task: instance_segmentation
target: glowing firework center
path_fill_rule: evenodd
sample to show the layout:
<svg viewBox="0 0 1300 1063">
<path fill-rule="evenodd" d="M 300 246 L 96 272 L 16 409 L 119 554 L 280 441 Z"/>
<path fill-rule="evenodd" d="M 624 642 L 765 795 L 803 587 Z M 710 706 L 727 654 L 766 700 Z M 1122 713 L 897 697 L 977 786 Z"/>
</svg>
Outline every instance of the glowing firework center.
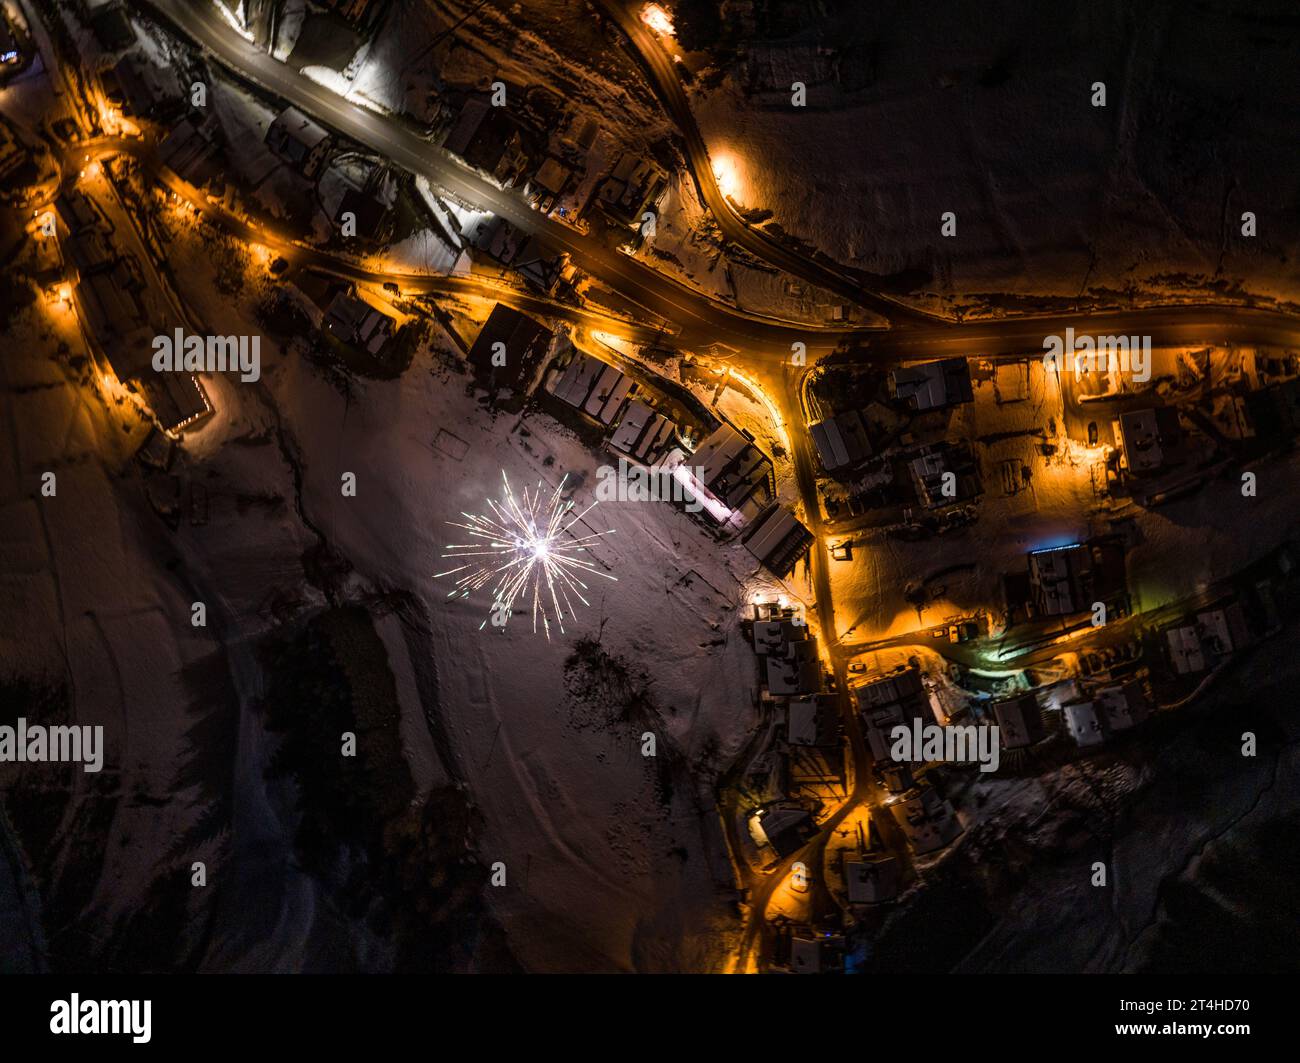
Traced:
<svg viewBox="0 0 1300 1063">
<path fill-rule="evenodd" d="M 591 605 L 584 594 L 589 588 L 583 577 L 597 576 L 617 581 L 587 555 L 589 545 L 613 530 L 574 534 L 574 530 L 597 505 L 596 501 L 573 517 L 574 503 L 562 497 L 567 475 L 548 496 L 541 482 L 516 497 L 503 471 L 503 492 L 500 500 L 487 500 L 488 512 L 482 515 L 462 514 L 466 521 L 446 523 L 467 533 L 471 542 L 446 546 L 443 558 L 464 559 L 466 563 L 436 574 L 434 578 L 457 577 L 449 597 L 467 597 L 473 592 L 488 587 L 493 597 L 489 616 L 480 626 L 481 631 L 490 619 L 494 627 L 504 627 L 513 613 L 516 603 L 530 599 L 534 633 L 540 626 L 549 639 L 551 621 L 564 633 L 564 620 L 575 616 L 574 598 L 585 606 Z"/>
</svg>

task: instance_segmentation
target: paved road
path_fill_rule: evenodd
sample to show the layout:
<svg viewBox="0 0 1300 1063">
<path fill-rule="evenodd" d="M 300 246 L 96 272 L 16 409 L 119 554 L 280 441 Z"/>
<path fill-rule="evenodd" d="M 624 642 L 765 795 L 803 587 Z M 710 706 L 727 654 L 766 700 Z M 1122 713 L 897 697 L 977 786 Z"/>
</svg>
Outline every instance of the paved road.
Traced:
<svg viewBox="0 0 1300 1063">
<path fill-rule="evenodd" d="M 1044 352 L 1044 337 L 1062 334 L 1071 325 L 1079 335 L 1151 335 L 1152 346 L 1243 345 L 1260 344 L 1286 346 L 1300 343 L 1300 317 L 1270 310 L 1234 305 L 1201 305 L 1119 310 L 1081 310 L 977 322 L 962 325 L 893 330 L 865 338 L 866 353 L 874 359 L 901 360 L 958 355 L 992 357 Z"/>
<path fill-rule="evenodd" d="M 663 331 L 585 307 L 572 306 L 524 289 L 481 276 L 413 273 L 368 268 L 327 251 L 307 246 L 276 230 L 268 220 L 246 218 L 199 192 L 163 165 L 146 139 L 105 136 L 71 144 L 62 153 L 66 169 L 82 162 L 84 156 L 102 162 L 118 155 L 129 155 L 150 173 L 152 178 L 200 211 L 210 222 L 245 241 L 272 249 L 292 265 L 311 269 L 363 284 L 397 283 L 403 297 L 443 294 L 478 297 L 504 303 L 520 310 L 561 320 L 639 343 L 661 342 Z"/>
<path fill-rule="evenodd" d="M 171 0 L 134 0 L 137 6 L 153 11 L 227 67 L 325 124 L 465 202 L 496 213 L 522 229 L 571 254 L 576 264 L 628 299 L 680 327 L 676 342 L 685 347 L 705 347 L 717 343 L 736 349 L 752 365 L 771 368 L 789 359 L 793 342 L 805 342 L 810 360 L 852 344 L 865 344 L 864 359 L 882 362 L 955 354 L 1005 356 L 1042 350 L 1043 336 L 1072 325 L 1080 332 L 1153 335 L 1153 345 L 1236 343 L 1300 344 L 1300 318 L 1240 307 L 1176 307 L 1153 310 L 1082 311 L 959 325 L 943 324 L 883 330 L 866 328 L 838 329 L 792 323 L 746 314 L 689 288 L 560 221 L 533 210 L 517 190 L 501 189 L 425 139 L 401 121 L 355 105 L 263 52 L 235 33 L 210 4 Z"/>
<path fill-rule="evenodd" d="M 892 322 L 938 322 L 940 318 L 866 289 L 852 270 L 820 257 L 809 257 L 745 222 L 717 184 L 707 146 L 696 122 L 670 51 L 633 9 L 633 5 L 617 0 L 599 0 L 599 4 L 624 32 L 649 75 L 661 101 L 683 137 L 695 182 L 705 203 L 727 239 L 781 269 L 879 313 Z"/>
<path fill-rule="evenodd" d="M 568 252 L 579 267 L 650 312 L 680 325 L 683 345 L 704 346 L 716 343 L 769 356 L 789 357 L 792 342 L 807 342 L 810 351 L 828 351 L 852 337 L 853 331 L 787 323 L 744 313 L 705 296 L 556 219 L 533 209 L 516 189 L 502 189 L 428 141 L 403 122 L 354 104 L 256 48 L 225 23 L 212 5 L 181 0 L 133 0 L 138 7 L 155 13 L 236 73 L 408 171 L 426 177 L 433 186 L 466 203 L 489 210 L 557 249 Z"/>
</svg>

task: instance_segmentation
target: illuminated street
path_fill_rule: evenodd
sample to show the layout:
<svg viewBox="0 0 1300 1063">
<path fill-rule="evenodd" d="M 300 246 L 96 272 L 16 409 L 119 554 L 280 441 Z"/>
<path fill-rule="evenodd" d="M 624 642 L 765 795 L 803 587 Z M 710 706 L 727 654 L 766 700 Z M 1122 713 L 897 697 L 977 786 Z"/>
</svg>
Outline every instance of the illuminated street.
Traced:
<svg viewBox="0 0 1300 1063">
<path fill-rule="evenodd" d="M 1291 701 L 1300 598 L 1300 231 L 1294 212 L 1294 21 L 1211 7 L 1147 17 L 1099 4 L 1058 20 L 1013 3 L 986 14 L 712 0 L 0 0 L 4 354 L 0 594 L 0 913 L 11 939 L 2 971 L 57 973 L 1181 974 L 1295 969 L 1292 848 L 1300 789 Z M 77 756 L 31 745 L 35 727 L 76 737 Z M 1219 66 L 1262 67 L 1239 86 Z"/>
</svg>

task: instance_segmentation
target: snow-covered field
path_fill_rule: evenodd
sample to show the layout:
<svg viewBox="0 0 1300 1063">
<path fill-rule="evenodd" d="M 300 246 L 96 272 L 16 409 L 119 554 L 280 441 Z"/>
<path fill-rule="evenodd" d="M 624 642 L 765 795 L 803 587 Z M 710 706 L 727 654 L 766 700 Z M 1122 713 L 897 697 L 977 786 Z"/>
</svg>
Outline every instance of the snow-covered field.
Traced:
<svg viewBox="0 0 1300 1063">
<path fill-rule="evenodd" d="M 738 158 L 743 206 L 771 210 L 778 225 L 849 265 L 884 274 L 917 268 L 932 274 L 925 291 L 947 308 L 978 312 L 1014 304 L 1017 296 L 1099 299 L 1216 294 L 1216 285 L 1293 303 L 1300 288 L 1300 230 L 1285 210 L 1295 191 L 1288 135 L 1282 126 L 1300 98 L 1300 77 L 1286 57 L 1286 33 L 1268 19 L 1227 4 L 1135 8 L 1120 2 L 1035 6 L 1001 0 L 983 5 L 830 5 L 805 13 L 801 36 L 750 47 L 749 58 L 730 65 L 718 88 L 695 81 L 693 108 L 712 152 Z M 808 107 L 791 107 L 790 84 L 796 79 L 808 84 Z M 1257 215 L 1258 236 L 1242 237 L 1241 214 Z M 941 215 L 957 214 L 956 236 L 940 236 Z M 1093 83 L 1106 84 L 1106 107 L 1092 106 Z"/>
<path fill-rule="evenodd" d="M 207 523 L 169 531 L 148 508 L 138 471 L 92 386 L 67 382 L 52 356 L 51 337 L 22 344 L 23 357 L 7 362 L 6 417 L 16 427 L 5 453 L 6 554 L 28 560 L 6 583 L 5 659 L 69 676 L 77 719 L 109 728 L 109 764 L 134 786 L 165 793 L 177 766 L 212 754 L 189 743 L 190 718 L 233 709 L 210 699 L 231 688 L 240 705 L 233 851 L 266 866 L 239 872 L 242 890 L 277 866 L 280 914 L 262 942 L 220 942 L 220 963 L 245 968 L 299 964 L 314 918 L 313 885 L 285 864 L 293 812 L 261 776 L 273 745 L 251 708 L 267 684 L 248 648 L 283 622 L 324 606 L 324 597 L 303 575 L 304 558 L 322 542 L 352 566 L 340 593 L 353 600 L 400 588 L 418 597 L 430 627 L 419 631 L 389 617 L 378 622 L 402 704 L 405 756 L 422 787 L 456 779 L 484 818 L 477 859 L 507 866 L 507 885 L 486 892 L 517 959 L 530 969 L 671 969 L 720 963 L 730 872 L 712 804 L 711 778 L 739 748 L 756 717 L 754 655 L 739 631 L 739 616 L 753 589 L 771 582 L 739 543 L 720 545 L 686 514 L 661 502 L 605 502 L 584 519 L 592 530 L 614 530 L 591 553 L 616 580 L 592 579 L 591 606 L 548 640 L 520 614 L 502 631 L 489 624 L 486 595 L 449 600 L 441 553 L 460 533 L 446 525 L 498 493 L 503 470 L 516 488 L 565 478 L 579 507 L 591 499 L 603 457 L 544 414 L 486 414 L 439 334 L 398 381 L 353 381 L 345 393 L 293 348 L 264 341 L 261 381 L 205 377 L 216 414 L 186 436 L 173 474 L 207 495 Z M 218 295 L 212 240 L 175 212 L 171 253 L 195 315 L 226 334 L 259 333 L 254 311 L 273 283 L 254 258 L 240 257 L 246 281 L 234 295 Z M 145 892 L 160 867 L 153 857 L 193 828 L 204 807 L 185 792 L 166 811 L 119 812 L 108 841 L 129 834 L 130 848 L 104 850 L 103 901 L 120 905 Z M 229 685 L 187 682 L 184 669 L 208 657 L 230 673 Z M 59 497 L 44 503 L 31 497 L 39 469 L 59 468 Z M 212 634 L 189 626 L 193 600 L 207 603 Z M 449 739 L 450 764 L 429 741 L 428 714 Z M 644 695 L 631 719 L 619 719 L 619 697 Z M 436 675 L 436 705 L 417 681 L 420 672 Z M 656 734 L 657 758 L 641 756 L 644 730 Z M 601 667 L 625 669 L 610 695 Z M 343 496 L 341 476 L 356 474 L 356 497 Z M 39 306 L 26 312 L 35 330 L 50 312 Z"/>
</svg>

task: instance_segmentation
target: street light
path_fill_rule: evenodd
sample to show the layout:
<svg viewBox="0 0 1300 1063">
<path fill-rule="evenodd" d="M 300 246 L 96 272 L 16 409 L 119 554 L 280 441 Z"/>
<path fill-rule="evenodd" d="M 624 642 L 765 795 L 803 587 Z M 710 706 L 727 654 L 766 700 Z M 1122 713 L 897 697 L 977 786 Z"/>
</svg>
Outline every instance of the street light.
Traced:
<svg viewBox="0 0 1300 1063">
<path fill-rule="evenodd" d="M 661 36 L 673 36 L 675 29 L 671 16 L 660 4 L 650 3 L 643 8 L 640 15 L 641 21 L 647 25 L 652 31 Z"/>
<path fill-rule="evenodd" d="M 720 191 L 724 197 L 734 200 L 741 190 L 741 183 L 737 161 L 735 157 L 728 153 L 721 153 L 713 159 L 712 167 L 714 176 Z"/>
</svg>

